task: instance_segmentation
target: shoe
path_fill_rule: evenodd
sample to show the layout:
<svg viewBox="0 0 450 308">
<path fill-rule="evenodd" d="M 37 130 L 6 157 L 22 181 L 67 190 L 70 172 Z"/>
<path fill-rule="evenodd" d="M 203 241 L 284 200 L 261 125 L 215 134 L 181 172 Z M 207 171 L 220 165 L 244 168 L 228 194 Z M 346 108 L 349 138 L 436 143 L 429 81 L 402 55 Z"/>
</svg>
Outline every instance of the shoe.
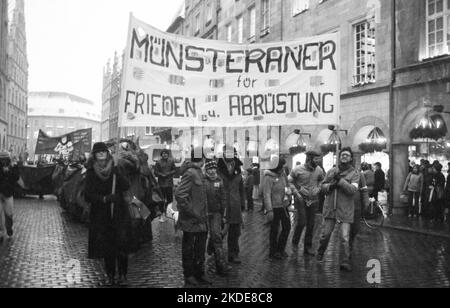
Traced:
<svg viewBox="0 0 450 308">
<path fill-rule="evenodd" d="M 204 275 L 200 276 L 202 277 L 197 277 L 196 279 L 199 283 L 204 284 L 212 285 L 212 281 L 208 276 Z"/>
<path fill-rule="evenodd" d="M 195 277 L 192 276 L 190 277 L 185 278 L 185 284 L 188 286 L 198 286 L 199 284 L 199 283 Z"/>
<path fill-rule="evenodd" d="M 7 233 L 8 237 L 10 237 L 10 239 L 13 235 L 13 230 L 11 229 L 6 231 L 8 232 Z"/>
<path fill-rule="evenodd" d="M 114 277 L 112 276 L 108 276 L 107 280 L 106 281 L 106 286 L 108 287 L 112 287 L 114 286 L 116 282 Z"/>
<path fill-rule="evenodd" d="M 412 218 L 413 216 L 412 215 L 408 215 L 408 218 Z"/>
<path fill-rule="evenodd" d="M 324 255 L 321 254 L 317 254 L 316 259 L 318 262 L 322 262 L 324 258 Z"/>
<path fill-rule="evenodd" d="M 340 266 L 340 270 L 343 271 L 348 272 L 352 272 L 352 266 L 349 264 L 343 264 Z"/>
<path fill-rule="evenodd" d="M 304 251 L 304 255 L 306 256 L 310 256 L 314 257 L 316 255 L 312 248 L 305 248 Z"/>
<path fill-rule="evenodd" d="M 279 254 L 281 258 L 281 259 L 285 259 L 289 258 L 289 256 L 286 252 L 283 252 L 279 253 Z"/>
<path fill-rule="evenodd" d="M 228 276 L 228 274 L 232 271 L 232 267 L 227 264 L 223 266 L 217 268 L 217 274 L 220 276 Z"/>
<path fill-rule="evenodd" d="M 282 255 L 278 252 L 277 252 L 273 254 L 272 258 L 276 260 L 281 260 L 283 259 Z"/>
<path fill-rule="evenodd" d="M 117 285 L 120 286 L 127 286 L 128 284 L 128 280 L 126 276 L 127 275 L 121 275 L 117 281 Z"/>
<path fill-rule="evenodd" d="M 159 220 L 160 223 L 165 223 L 165 220 L 163 216 L 161 216 Z"/>
<path fill-rule="evenodd" d="M 239 257 L 232 257 L 234 258 L 229 258 L 229 262 L 235 264 L 241 264 L 242 262 Z"/>
</svg>

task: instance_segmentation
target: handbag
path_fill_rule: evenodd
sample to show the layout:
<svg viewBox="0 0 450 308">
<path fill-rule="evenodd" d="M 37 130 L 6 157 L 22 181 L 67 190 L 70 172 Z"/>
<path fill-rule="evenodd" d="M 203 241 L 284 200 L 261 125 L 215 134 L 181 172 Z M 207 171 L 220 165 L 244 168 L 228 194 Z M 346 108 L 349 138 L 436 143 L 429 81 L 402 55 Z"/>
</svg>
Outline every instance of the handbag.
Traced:
<svg viewBox="0 0 450 308">
<path fill-rule="evenodd" d="M 400 202 L 404 204 L 408 204 L 408 194 L 404 193 L 403 192 L 400 196 Z"/>
<path fill-rule="evenodd" d="M 141 202 L 141 201 L 134 197 L 132 201 L 128 203 L 128 207 L 131 220 L 142 220 L 146 221 L 147 220 L 151 213 L 145 205 L 145 204 Z"/>
</svg>

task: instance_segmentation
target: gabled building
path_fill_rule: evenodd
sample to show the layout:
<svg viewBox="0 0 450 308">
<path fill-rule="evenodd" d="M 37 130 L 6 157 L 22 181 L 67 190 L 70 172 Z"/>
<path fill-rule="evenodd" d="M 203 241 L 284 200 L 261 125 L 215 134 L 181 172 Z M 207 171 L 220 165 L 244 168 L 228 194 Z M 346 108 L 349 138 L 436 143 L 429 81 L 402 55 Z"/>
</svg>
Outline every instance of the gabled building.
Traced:
<svg viewBox="0 0 450 308">
<path fill-rule="evenodd" d="M 8 149 L 14 156 L 26 152 L 27 146 L 27 126 L 28 92 L 28 70 L 27 47 L 25 20 L 25 7 L 24 0 L 10 0 L 8 9 L 9 13 L 8 46 L 7 58 L 8 66 L 8 76 L 9 78 L 7 99 L 8 105 L 7 109 L 8 119 Z"/>
<path fill-rule="evenodd" d="M 7 132 L 8 128 L 7 105 L 7 91 L 8 87 L 7 82 L 8 78 L 7 69 L 7 63 L 8 29 L 8 0 L 0 0 L 0 151 L 4 151 L 7 150 Z"/>
</svg>

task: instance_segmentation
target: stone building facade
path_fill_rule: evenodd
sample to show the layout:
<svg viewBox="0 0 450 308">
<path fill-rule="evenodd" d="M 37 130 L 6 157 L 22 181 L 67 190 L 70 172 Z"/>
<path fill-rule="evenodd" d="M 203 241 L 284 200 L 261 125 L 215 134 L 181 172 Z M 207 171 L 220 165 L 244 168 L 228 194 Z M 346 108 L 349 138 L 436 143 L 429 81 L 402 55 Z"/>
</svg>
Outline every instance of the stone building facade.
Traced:
<svg viewBox="0 0 450 308">
<path fill-rule="evenodd" d="M 27 143 L 26 139 L 27 135 L 28 84 L 28 70 L 27 47 L 25 20 L 25 7 L 24 0 L 9 1 L 9 18 L 8 49 L 8 74 L 9 78 L 7 99 L 8 103 L 8 149 L 14 155 L 18 155 L 25 152 Z"/>
<path fill-rule="evenodd" d="M 0 151 L 7 150 L 7 128 L 8 130 L 7 121 L 7 89 L 8 87 L 7 82 L 8 78 L 7 71 L 7 45 L 8 39 L 8 0 L 0 0 Z"/>
<path fill-rule="evenodd" d="M 390 88 L 392 77 L 392 68 L 391 64 L 392 46 L 390 38 L 392 27 L 392 2 L 388 0 L 343 0 L 339 1 L 321 0 L 249 0 L 231 1 L 223 0 L 217 2 L 217 39 L 234 43 L 248 44 L 291 40 L 333 32 L 340 32 L 341 56 L 341 115 L 339 128 L 348 134 L 341 133 L 343 146 L 351 146 L 356 153 L 357 163 L 363 160 L 371 162 L 382 160 L 385 169 L 389 169 L 389 157 L 390 147 L 386 148 L 385 153 L 374 157 L 364 155 L 359 148 L 360 144 L 366 140 L 370 132 L 376 127 L 380 128 L 389 143 L 389 104 L 391 96 Z M 260 127 L 252 129 L 239 128 L 226 130 L 227 139 L 237 143 L 241 149 L 247 149 L 250 143 L 257 142 L 262 149 L 269 138 L 277 141 L 282 155 L 287 156 L 290 166 L 295 163 L 288 151 L 292 145 L 287 142 L 295 131 L 311 134 L 311 139 L 306 141 L 308 148 L 319 150 L 321 145 L 327 141 L 331 134 L 329 127 L 303 126 L 283 126 L 280 133 L 278 127 Z M 194 6 L 186 1 L 186 20 L 175 19 L 177 25 L 169 27 L 169 32 L 183 33 L 188 36 L 209 37 L 203 30 L 192 32 L 192 16 L 204 16 L 197 9 L 205 7 L 206 1 L 196 1 Z M 327 159 L 328 168 L 332 166 L 334 158 L 330 154 Z M 224 129 L 211 129 L 216 133 Z M 211 135 L 211 131 L 206 133 L 202 136 Z"/>
<path fill-rule="evenodd" d="M 395 53 L 395 81 L 393 89 L 394 99 L 392 114 L 393 157 L 394 161 L 393 176 L 396 180 L 393 184 L 393 195 L 395 199 L 395 204 L 400 204 L 398 199 L 402 191 L 402 185 L 408 174 L 408 160 L 415 161 L 418 165 L 420 159 L 439 160 L 444 167 L 444 173 L 447 169 L 448 157 L 434 151 L 430 146 L 437 143 L 433 141 L 415 140 L 410 138 L 409 132 L 418 125 L 427 113 L 431 115 L 436 114 L 433 110 L 433 106 L 444 106 L 444 112 L 450 112 L 450 1 L 432 0 L 396 0 L 395 16 L 396 24 L 394 35 L 396 44 Z M 443 147 L 450 148 L 450 133 L 445 138 L 439 142 Z M 440 113 L 447 126 L 450 126 L 450 116 L 446 113 Z"/>
</svg>

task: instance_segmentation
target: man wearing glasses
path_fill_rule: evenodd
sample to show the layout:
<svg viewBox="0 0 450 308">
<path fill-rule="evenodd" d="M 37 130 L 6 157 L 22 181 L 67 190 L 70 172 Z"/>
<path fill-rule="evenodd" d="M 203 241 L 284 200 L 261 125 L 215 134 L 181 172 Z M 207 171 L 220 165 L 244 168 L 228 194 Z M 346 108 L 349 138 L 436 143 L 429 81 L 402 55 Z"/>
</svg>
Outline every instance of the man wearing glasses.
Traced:
<svg viewBox="0 0 450 308">
<path fill-rule="evenodd" d="M 360 175 L 353 166 L 353 151 L 349 148 L 344 148 L 341 152 L 339 165 L 328 172 L 322 185 L 322 190 L 326 197 L 323 212 L 324 222 L 322 230 L 322 234 L 320 240 L 320 245 L 317 256 L 317 260 L 321 262 L 327 249 L 330 239 L 337 222 L 340 228 L 341 256 L 340 269 L 344 271 L 352 271 L 350 260 L 350 247 L 349 243 L 351 226 L 354 221 L 354 196 L 359 190 Z"/>
</svg>

